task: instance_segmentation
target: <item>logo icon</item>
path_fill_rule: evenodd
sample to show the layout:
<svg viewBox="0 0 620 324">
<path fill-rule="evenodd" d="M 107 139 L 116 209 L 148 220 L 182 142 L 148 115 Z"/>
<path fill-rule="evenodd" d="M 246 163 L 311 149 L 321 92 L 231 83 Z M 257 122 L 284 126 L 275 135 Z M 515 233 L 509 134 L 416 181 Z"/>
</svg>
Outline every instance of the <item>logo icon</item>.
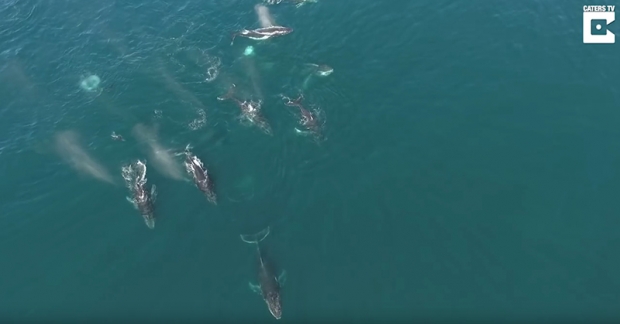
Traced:
<svg viewBox="0 0 620 324">
<path fill-rule="evenodd" d="M 615 34 L 608 30 L 608 25 L 615 21 L 615 5 L 588 5 L 583 7 L 583 44 L 611 44 L 615 43 Z"/>
</svg>

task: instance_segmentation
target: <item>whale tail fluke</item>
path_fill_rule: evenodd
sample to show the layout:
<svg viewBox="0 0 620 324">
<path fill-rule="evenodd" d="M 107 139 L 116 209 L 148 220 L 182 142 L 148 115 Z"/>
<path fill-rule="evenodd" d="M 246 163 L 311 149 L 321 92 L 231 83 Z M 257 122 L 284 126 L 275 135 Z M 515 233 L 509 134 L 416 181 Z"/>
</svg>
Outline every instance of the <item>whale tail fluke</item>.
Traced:
<svg viewBox="0 0 620 324">
<path fill-rule="evenodd" d="M 241 33 L 235 32 L 231 34 L 231 41 L 230 45 L 232 46 L 234 43 L 235 38 Z"/>
<path fill-rule="evenodd" d="M 293 100 L 292 103 L 293 104 L 297 106 L 301 105 L 301 103 L 304 98 L 303 94 L 300 94 L 297 99 Z"/>
<path fill-rule="evenodd" d="M 218 100 L 222 101 L 227 100 L 232 98 L 234 94 L 234 90 L 236 86 L 233 82 L 230 87 L 228 91 L 225 95 L 217 97 Z"/>
<path fill-rule="evenodd" d="M 192 144 L 187 144 L 184 150 L 180 151 L 180 150 L 175 152 L 174 155 L 174 156 L 178 156 L 189 155 L 187 154 L 191 153 L 191 149 L 194 148 L 190 145 Z"/>
<path fill-rule="evenodd" d="M 319 68 L 319 64 L 313 63 L 304 63 L 305 66 L 311 68 L 317 69 Z"/>
<path fill-rule="evenodd" d="M 287 106 L 293 106 L 297 107 L 301 106 L 301 103 L 304 97 L 303 98 L 303 94 L 300 94 L 297 98 L 293 100 L 287 96 L 281 95 L 281 97 L 285 102 L 283 103 Z"/>
<path fill-rule="evenodd" d="M 248 234 L 246 235 L 240 234 L 240 237 L 242 241 L 250 244 L 257 244 L 265 239 L 270 233 L 270 226 L 269 226 L 257 233 L 253 234 Z"/>
<path fill-rule="evenodd" d="M 155 219 L 151 217 L 144 217 L 144 219 L 146 226 L 150 229 L 154 229 L 155 225 Z"/>
</svg>

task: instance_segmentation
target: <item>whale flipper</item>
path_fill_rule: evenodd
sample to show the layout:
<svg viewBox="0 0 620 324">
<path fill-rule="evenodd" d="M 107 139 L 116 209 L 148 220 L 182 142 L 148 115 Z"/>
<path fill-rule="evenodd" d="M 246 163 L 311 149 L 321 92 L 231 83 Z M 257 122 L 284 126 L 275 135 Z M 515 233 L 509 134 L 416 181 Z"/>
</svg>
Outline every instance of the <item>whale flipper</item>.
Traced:
<svg viewBox="0 0 620 324">
<path fill-rule="evenodd" d="M 295 131 L 298 135 L 303 136 L 307 136 L 312 134 L 312 132 L 308 131 L 304 131 L 297 128 L 295 128 Z"/>
<path fill-rule="evenodd" d="M 255 234 L 250 234 L 246 235 L 240 234 L 240 236 L 241 240 L 247 243 L 252 244 L 257 244 L 263 240 L 269 235 L 270 231 L 270 226 L 266 227 L 266 228 Z"/>
<path fill-rule="evenodd" d="M 251 290 L 256 293 L 261 294 L 262 294 L 261 290 L 261 286 L 259 284 L 255 284 L 251 282 L 248 283 L 250 290 Z"/>
<path fill-rule="evenodd" d="M 156 185 L 152 185 L 151 190 L 151 198 L 154 204 L 155 200 L 156 202 L 157 196 Z"/>
<path fill-rule="evenodd" d="M 126 196 L 126 200 L 133 205 L 133 206 L 137 211 L 138 207 L 138 206 L 135 200 L 130 197 Z"/>
<path fill-rule="evenodd" d="M 287 274 L 286 270 L 282 270 L 282 271 L 278 277 L 276 279 L 280 285 L 281 286 L 283 286 L 285 283 L 287 279 Z"/>
<path fill-rule="evenodd" d="M 307 76 L 304 81 L 302 85 L 302 89 L 305 90 L 309 87 L 310 82 L 312 79 L 313 74 L 311 74 Z"/>
<path fill-rule="evenodd" d="M 303 0 L 299 2 L 295 5 L 296 8 L 300 8 L 302 6 L 307 3 L 317 3 L 317 0 Z"/>
</svg>

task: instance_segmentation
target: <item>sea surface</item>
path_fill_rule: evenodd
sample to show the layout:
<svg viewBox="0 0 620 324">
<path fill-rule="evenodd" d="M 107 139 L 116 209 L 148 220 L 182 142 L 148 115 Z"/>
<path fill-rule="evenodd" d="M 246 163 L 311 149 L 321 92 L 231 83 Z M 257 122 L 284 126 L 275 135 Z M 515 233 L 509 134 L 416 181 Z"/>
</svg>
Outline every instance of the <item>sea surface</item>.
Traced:
<svg viewBox="0 0 620 324">
<path fill-rule="evenodd" d="M 50 0 L 5 0 L 0 5 L 0 322 L 175 321 L 275 321 L 260 296 L 249 289 L 248 283 L 257 279 L 257 249 L 238 237 L 270 227 L 270 234 L 259 246 L 287 277 L 282 287 L 283 322 L 354 320 L 358 322 L 552 320 L 614 320 L 620 317 L 620 44 L 584 45 L 582 37 L 582 1 L 466 1 L 428 0 L 412 1 L 322 0 L 299 7 L 286 3 L 268 7 L 276 24 L 294 28 L 292 34 L 260 42 L 238 37 L 230 44 L 232 32 L 260 27 L 253 0 L 104 1 Z M 148 185 L 157 185 L 156 226 L 151 231 L 130 203 L 120 168 L 138 159 L 146 161 Z M 179 153 L 189 144 L 213 177 L 218 196 L 218 206 L 208 203 L 184 171 Z M 258 100 L 274 134 L 270 136 L 242 121 L 234 102 L 218 100 L 233 84 L 238 98 Z M 324 137 L 321 141 L 296 133 L 300 112 L 284 105 L 280 95 L 295 97 L 302 92 L 305 106 L 319 113 Z M 162 153 L 173 156 L 184 177 L 174 179 L 154 162 L 152 153 L 136 134 L 137 125 L 152 129 Z M 333 75 L 317 77 L 309 64 L 326 64 L 334 68 Z M 91 92 L 80 87 L 81 80 L 96 74 L 101 83 Z M 125 142 L 112 140 L 112 131 L 124 136 Z M 618 21 L 609 28 L 620 34 Z M 250 44 L 254 55 L 243 55 Z"/>
</svg>

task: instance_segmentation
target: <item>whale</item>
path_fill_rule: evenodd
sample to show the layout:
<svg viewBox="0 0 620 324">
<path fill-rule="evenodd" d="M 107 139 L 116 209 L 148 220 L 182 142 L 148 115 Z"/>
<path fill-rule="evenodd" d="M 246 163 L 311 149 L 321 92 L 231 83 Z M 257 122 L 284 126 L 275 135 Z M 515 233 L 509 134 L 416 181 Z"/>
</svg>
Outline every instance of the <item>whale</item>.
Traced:
<svg viewBox="0 0 620 324">
<path fill-rule="evenodd" d="M 251 39 L 256 40 L 264 40 L 275 37 L 289 34 L 293 32 L 292 28 L 280 26 L 269 26 L 271 27 L 257 28 L 259 29 L 250 30 L 244 29 L 240 31 L 236 32 L 232 34 L 231 45 L 233 45 L 234 41 L 237 36 Z"/>
<path fill-rule="evenodd" d="M 140 213 L 149 229 L 154 229 L 155 223 L 154 203 L 156 199 L 157 194 L 155 185 L 152 185 L 150 192 L 147 188 L 146 167 L 146 163 L 138 159 L 136 162 L 123 167 L 123 175 L 131 192 L 132 196 L 126 198 Z"/>
<path fill-rule="evenodd" d="M 125 140 L 122 135 L 118 134 L 117 133 L 113 131 L 111 134 L 111 138 L 116 141 L 125 141 Z"/>
<path fill-rule="evenodd" d="M 204 166 L 203 162 L 195 155 L 191 151 L 191 146 L 188 144 L 186 147 L 184 154 L 187 156 L 184 162 L 186 170 L 192 177 L 196 186 L 206 197 L 208 201 L 216 205 L 217 205 L 217 196 L 215 191 L 213 182 L 207 170 Z"/>
<path fill-rule="evenodd" d="M 249 286 L 251 290 L 261 295 L 269 311 L 274 318 L 281 319 L 282 315 L 281 288 L 286 278 L 286 272 L 282 271 L 280 275 L 276 276 L 274 267 L 264 255 L 260 247 L 259 243 L 265 239 L 270 233 L 270 227 L 268 227 L 263 230 L 253 235 L 240 235 L 241 239 L 243 242 L 255 245 L 257 249 L 257 272 L 258 284 L 250 282 Z"/>
<path fill-rule="evenodd" d="M 227 94 L 216 98 L 221 101 L 232 100 L 240 109 L 243 117 L 247 119 L 251 123 L 255 125 L 260 129 L 267 135 L 272 135 L 272 131 L 271 127 L 268 122 L 262 114 L 261 109 L 262 102 L 260 101 L 256 102 L 252 101 L 242 101 L 235 97 L 234 96 L 234 90 L 236 87 L 236 84 L 232 84 Z"/>
<path fill-rule="evenodd" d="M 319 121 L 315 115 L 303 106 L 302 101 L 304 98 L 303 94 L 300 94 L 297 99 L 291 100 L 291 98 L 281 95 L 285 105 L 290 107 L 294 107 L 298 108 L 300 112 L 299 124 L 304 127 L 306 132 L 310 132 L 312 134 L 316 137 L 320 137 L 321 134 L 320 129 L 320 125 Z M 303 131 L 297 130 L 299 134 Z"/>
<path fill-rule="evenodd" d="M 264 0 L 264 4 L 265 3 L 269 5 L 277 5 L 284 2 L 288 2 L 296 5 L 295 6 L 297 9 L 307 3 L 316 3 L 319 1 L 317 0 Z"/>
<path fill-rule="evenodd" d="M 323 77 L 328 76 L 333 73 L 334 69 L 331 67 L 325 64 L 324 64 L 307 63 L 306 65 L 313 68 L 314 69 L 314 73 L 315 75 Z"/>
</svg>

